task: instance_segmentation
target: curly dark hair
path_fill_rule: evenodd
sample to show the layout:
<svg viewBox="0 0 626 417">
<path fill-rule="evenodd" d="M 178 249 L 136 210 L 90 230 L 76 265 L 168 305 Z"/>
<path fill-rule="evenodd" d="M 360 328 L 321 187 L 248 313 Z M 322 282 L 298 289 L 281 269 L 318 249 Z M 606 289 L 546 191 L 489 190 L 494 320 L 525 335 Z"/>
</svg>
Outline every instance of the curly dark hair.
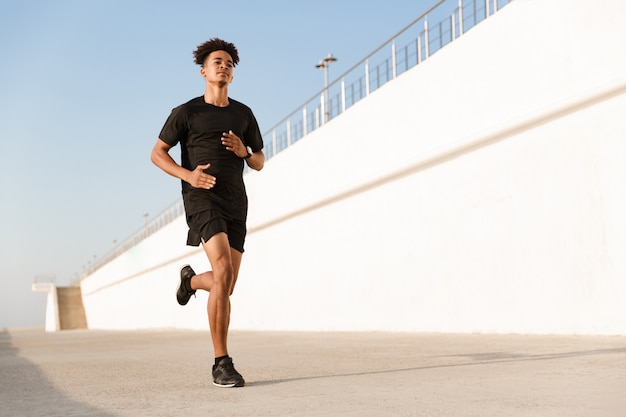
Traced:
<svg viewBox="0 0 626 417">
<path fill-rule="evenodd" d="M 237 49 L 233 43 L 227 42 L 219 38 L 213 38 L 198 46 L 193 53 L 195 59 L 194 62 L 199 65 L 203 66 L 205 60 L 212 52 L 221 50 L 226 52 L 231 55 L 233 62 L 234 67 L 239 63 L 239 58 Z"/>
</svg>

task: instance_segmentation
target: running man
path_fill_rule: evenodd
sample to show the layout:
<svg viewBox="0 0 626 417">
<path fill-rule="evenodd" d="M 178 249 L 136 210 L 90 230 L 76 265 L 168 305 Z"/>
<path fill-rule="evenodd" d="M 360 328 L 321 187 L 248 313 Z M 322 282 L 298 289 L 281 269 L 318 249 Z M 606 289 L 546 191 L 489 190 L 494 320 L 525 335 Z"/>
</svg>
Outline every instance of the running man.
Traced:
<svg viewBox="0 0 626 417">
<path fill-rule="evenodd" d="M 200 73 L 205 82 L 205 94 L 173 109 L 160 133 L 151 154 L 151 161 L 168 174 L 181 180 L 186 219 L 189 227 L 187 245 L 196 246 L 201 244 L 213 270 L 198 274 L 187 264 L 180 270 L 180 282 L 177 292 L 177 302 L 184 306 L 198 289 L 210 292 L 207 309 L 215 357 L 215 362 L 212 369 L 213 383 L 220 387 L 243 387 L 245 380 L 236 370 L 228 352 L 227 341 L 231 309 L 230 298 L 236 283 L 244 249 L 248 203 L 243 177 L 244 163 L 254 170 L 262 170 L 265 160 L 262 137 L 256 120 L 250 108 L 228 96 L 228 88 L 233 79 L 233 70 L 240 60 L 235 45 L 216 37 L 196 47 L 194 53 L 195 63 L 201 66 Z M 176 163 L 168 152 L 178 143 L 181 147 L 181 164 Z"/>
</svg>

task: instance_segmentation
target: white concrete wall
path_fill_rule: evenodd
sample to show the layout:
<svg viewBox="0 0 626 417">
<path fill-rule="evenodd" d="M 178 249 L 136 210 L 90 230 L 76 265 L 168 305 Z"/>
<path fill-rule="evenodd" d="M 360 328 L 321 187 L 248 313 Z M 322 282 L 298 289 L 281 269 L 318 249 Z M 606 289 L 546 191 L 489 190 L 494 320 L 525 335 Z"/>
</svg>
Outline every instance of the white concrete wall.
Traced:
<svg viewBox="0 0 626 417">
<path fill-rule="evenodd" d="M 231 329 L 358 330 L 586 334 L 626 334 L 626 195 L 626 48 L 626 28 L 619 21 L 626 11 L 622 0 L 517 0 L 426 61 L 384 86 L 337 118 L 269 161 L 263 171 L 246 176 L 250 199 L 249 234 L 238 286 L 234 295 Z M 188 262 L 198 271 L 209 267 L 204 255 L 197 249 L 184 247 L 186 228 L 182 218 L 83 281 L 85 305 L 90 328 L 207 327 L 204 293 L 182 308 L 173 300 L 179 267 Z"/>
<path fill-rule="evenodd" d="M 50 332 L 55 332 L 60 330 L 60 321 L 58 304 L 57 289 L 56 285 L 51 281 L 47 282 L 36 282 L 32 284 L 32 292 L 40 292 L 47 293 L 47 298 L 45 322 L 45 331 Z"/>
</svg>

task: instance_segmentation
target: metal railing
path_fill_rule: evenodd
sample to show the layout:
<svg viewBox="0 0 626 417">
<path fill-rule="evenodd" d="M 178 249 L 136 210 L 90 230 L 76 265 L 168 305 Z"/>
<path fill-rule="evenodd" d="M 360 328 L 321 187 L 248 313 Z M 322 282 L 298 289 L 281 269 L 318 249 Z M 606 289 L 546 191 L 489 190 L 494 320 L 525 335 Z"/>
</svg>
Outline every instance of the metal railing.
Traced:
<svg viewBox="0 0 626 417">
<path fill-rule="evenodd" d="M 267 160 L 339 115 L 386 83 L 419 64 L 509 3 L 514 0 L 440 0 L 407 26 L 300 106 L 264 133 L 264 150 Z"/>
<path fill-rule="evenodd" d="M 151 220 L 125 240 L 115 246 L 101 258 L 95 258 L 87 262 L 87 265 L 84 265 L 78 280 L 78 282 L 105 264 L 111 261 L 139 243 L 175 220 L 179 217 L 184 214 L 184 206 L 182 200 L 178 200 L 171 205 Z"/>
<path fill-rule="evenodd" d="M 398 76 L 419 64 L 509 3 L 514 0 L 440 0 L 403 29 L 300 106 L 263 134 L 265 157 L 269 159 L 342 113 L 362 99 Z M 179 199 L 173 204 L 120 244 L 116 246 L 103 257 L 89 262 L 80 275 L 82 279 L 174 220 L 184 213 L 183 203 Z"/>
</svg>

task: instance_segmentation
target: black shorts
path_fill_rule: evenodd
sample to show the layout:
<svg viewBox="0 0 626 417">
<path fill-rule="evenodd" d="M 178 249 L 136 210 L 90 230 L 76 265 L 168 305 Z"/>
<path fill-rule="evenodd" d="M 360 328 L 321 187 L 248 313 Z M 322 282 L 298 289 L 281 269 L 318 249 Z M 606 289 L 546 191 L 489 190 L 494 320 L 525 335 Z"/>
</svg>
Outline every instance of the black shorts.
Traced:
<svg viewBox="0 0 626 417">
<path fill-rule="evenodd" d="M 218 233 L 223 232 L 227 234 L 230 246 L 236 250 L 242 253 L 244 252 L 244 243 L 247 230 L 246 229 L 245 221 L 229 217 L 219 210 L 207 210 L 202 212 L 186 216 L 187 223 L 189 227 L 187 245 L 194 246 L 199 246 L 203 239 L 206 242 L 213 236 Z"/>
</svg>

